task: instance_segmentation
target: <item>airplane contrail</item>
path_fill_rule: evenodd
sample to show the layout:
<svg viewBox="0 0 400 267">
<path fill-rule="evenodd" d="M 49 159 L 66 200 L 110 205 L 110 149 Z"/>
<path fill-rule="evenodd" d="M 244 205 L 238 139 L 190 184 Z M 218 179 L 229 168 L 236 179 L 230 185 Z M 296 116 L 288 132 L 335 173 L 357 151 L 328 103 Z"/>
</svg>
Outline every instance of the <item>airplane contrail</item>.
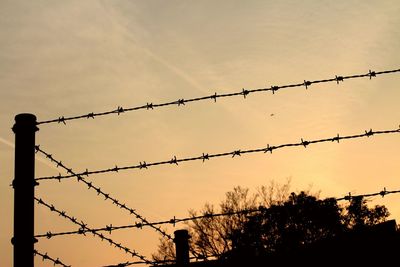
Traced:
<svg viewBox="0 0 400 267">
<path fill-rule="evenodd" d="M 13 148 L 15 147 L 13 143 L 5 139 L 0 137 L 0 142 L 1 142 L 6 145 Z"/>
<path fill-rule="evenodd" d="M 133 35 L 131 31 L 129 31 L 128 27 L 123 24 L 116 19 L 116 16 L 110 15 L 110 19 L 114 20 L 115 24 L 119 29 L 121 34 L 131 42 L 139 48 L 149 57 L 160 64 L 168 69 L 172 72 L 177 76 L 185 81 L 198 90 L 204 93 L 204 87 L 184 71 L 176 65 L 172 64 L 154 52 L 150 49 L 142 45 Z"/>
<path fill-rule="evenodd" d="M 40 156 L 36 156 L 36 159 L 45 165 L 51 168 L 51 169 L 58 170 L 57 167 L 50 163 L 49 162 L 49 161 L 44 158 Z M 16 148 L 15 147 L 14 143 L 11 142 L 1 137 L 0 138 L 0 143 L 2 143 L 12 148 Z"/>
</svg>

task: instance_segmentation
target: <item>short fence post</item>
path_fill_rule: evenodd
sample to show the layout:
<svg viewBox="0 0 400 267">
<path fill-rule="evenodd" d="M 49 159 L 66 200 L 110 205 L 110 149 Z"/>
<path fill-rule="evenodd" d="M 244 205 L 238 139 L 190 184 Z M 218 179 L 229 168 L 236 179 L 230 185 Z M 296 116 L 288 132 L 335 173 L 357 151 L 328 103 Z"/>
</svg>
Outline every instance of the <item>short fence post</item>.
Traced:
<svg viewBox="0 0 400 267">
<path fill-rule="evenodd" d="M 36 117 L 32 114 L 18 114 L 15 118 L 15 123 L 12 129 L 15 134 L 15 168 L 13 184 L 14 192 L 14 236 L 11 241 L 14 247 L 14 252 L 13 257 L 14 267 L 34 267 L 34 245 L 35 241 L 34 236 L 34 196 L 35 178 L 34 174 L 35 164 L 35 133 L 38 129 L 36 126 Z"/>
<path fill-rule="evenodd" d="M 176 248 L 176 266 L 180 267 L 189 266 L 189 239 L 190 237 L 187 230 L 176 230 L 174 233 L 175 236 L 174 241 Z"/>
</svg>

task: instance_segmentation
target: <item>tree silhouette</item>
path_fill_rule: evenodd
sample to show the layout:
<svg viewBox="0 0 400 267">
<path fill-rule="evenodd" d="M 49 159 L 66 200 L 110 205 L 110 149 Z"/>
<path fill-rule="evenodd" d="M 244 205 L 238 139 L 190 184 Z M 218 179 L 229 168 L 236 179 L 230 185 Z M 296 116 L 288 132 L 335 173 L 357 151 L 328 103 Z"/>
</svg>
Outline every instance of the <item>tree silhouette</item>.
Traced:
<svg viewBox="0 0 400 267">
<path fill-rule="evenodd" d="M 291 193 L 286 201 L 281 204 L 273 204 L 263 212 L 249 217 L 247 221 L 242 229 L 237 229 L 237 233 L 232 241 L 234 245 L 233 250 L 243 253 L 272 253 L 274 252 L 285 253 L 297 250 L 299 247 L 310 244 L 320 239 L 332 237 L 344 230 L 344 226 L 341 220 L 341 209 L 338 205 L 335 199 L 330 199 L 320 200 L 303 192 L 297 194 Z"/>
<path fill-rule="evenodd" d="M 361 198 L 352 198 L 350 202 L 343 206 L 339 205 L 334 198 L 321 199 L 309 192 L 289 193 L 289 182 L 281 186 L 274 184 L 262 187 L 254 194 L 249 194 L 249 190 L 241 187 L 235 187 L 233 191 L 227 192 L 225 200 L 221 202 L 219 212 L 226 213 L 249 209 L 255 209 L 261 206 L 266 208 L 261 212 L 250 214 L 240 214 L 229 216 L 196 219 L 187 224 L 191 239 L 190 247 L 192 252 L 198 256 L 203 257 L 215 256 L 216 258 L 233 259 L 241 259 L 276 254 L 289 254 L 318 241 L 331 238 L 351 230 L 373 225 L 385 221 L 389 214 L 385 206 L 376 206 L 372 208 L 368 208 L 366 200 Z M 153 255 L 154 260 L 174 259 L 174 247 L 172 241 L 161 239 L 157 254 Z M 200 213 L 205 214 L 211 214 L 216 213 L 214 206 L 206 203 Z M 191 216 L 198 215 L 196 211 L 190 211 Z"/>
</svg>

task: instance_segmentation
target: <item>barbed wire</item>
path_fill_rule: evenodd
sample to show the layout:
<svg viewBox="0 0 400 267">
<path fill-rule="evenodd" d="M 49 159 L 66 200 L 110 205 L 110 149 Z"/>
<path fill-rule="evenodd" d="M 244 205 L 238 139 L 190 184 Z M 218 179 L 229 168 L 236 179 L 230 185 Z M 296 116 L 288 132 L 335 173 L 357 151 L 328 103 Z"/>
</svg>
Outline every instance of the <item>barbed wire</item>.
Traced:
<svg viewBox="0 0 400 267">
<path fill-rule="evenodd" d="M 176 218 L 175 215 L 172 219 L 149 223 L 145 224 L 139 223 L 120 226 L 106 225 L 105 227 L 99 228 L 83 231 L 80 229 L 76 231 L 57 232 L 57 233 L 48 232 L 44 234 L 40 234 L 35 236 L 35 238 L 43 238 L 45 237 L 49 239 L 53 237 L 58 236 L 78 234 L 83 234 L 87 232 L 93 232 L 91 231 L 100 232 L 104 231 L 110 233 L 116 230 L 134 228 L 141 228 L 145 226 L 156 225 L 163 225 L 167 224 L 175 226 L 178 222 L 179 223 L 190 221 L 207 218 L 210 218 L 229 216 L 244 214 L 248 214 L 266 211 L 269 208 L 260 206 L 256 209 L 248 209 L 237 211 L 228 212 L 222 213 L 206 213 L 202 215 L 183 218 Z M 339 201 L 344 201 L 342 200 L 350 201 L 357 198 L 365 198 L 370 197 L 379 196 L 383 197 L 387 195 L 400 193 L 400 190 L 387 190 L 385 186 L 384 189 L 380 191 L 373 193 L 354 195 L 350 193 L 343 197 L 333 198 Z"/>
<path fill-rule="evenodd" d="M 33 252 L 35 256 L 41 256 L 43 261 L 47 260 L 53 262 L 54 267 L 56 265 L 60 265 L 64 267 L 71 267 L 71 265 L 67 265 L 60 261 L 59 258 L 57 258 L 55 259 L 49 256 L 48 255 L 47 253 L 43 254 L 44 253 L 39 252 L 36 250 L 33 251 Z"/>
<path fill-rule="evenodd" d="M 391 190 L 393 191 L 386 190 L 386 187 L 384 187 L 384 189 L 378 192 L 365 194 L 356 195 L 352 195 L 349 191 L 348 195 L 344 196 L 345 197 L 336 198 L 337 201 L 340 201 L 345 200 L 350 201 L 357 198 L 364 198 L 377 196 L 381 196 L 382 198 L 387 195 L 400 193 L 400 190 Z"/>
<path fill-rule="evenodd" d="M 124 108 L 119 106 L 114 110 L 96 113 L 92 112 L 87 114 L 75 116 L 67 117 L 62 116 L 56 119 L 47 120 L 43 121 L 37 123 L 37 125 L 43 124 L 56 123 L 61 123 L 66 124 L 66 120 L 67 121 L 82 119 L 88 119 L 106 115 L 115 114 L 119 115 L 126 112 L 138 110 L 148 110 L 160 107 L 168 106 L 173 105 L 182 106 L 187 103 L 200 101 L 212 99 L 216 103 L 217 98 L 221 98 L 237 96 L 243 96 L 245 99 L 250 93 L 265 92 L 271 91 L 273 94 L 278 91 L 282 89 L 300 87 L 304 87 L 306 89 L 313 84 L 332 82 L 336 82 L 338 84 L 345 80 L 357 78 L 369 77 L 370 79 L 378 75 L 385 74 L 400 72 L 400 69 L 395 69 L 393 70 L 387 70 L 378 72 L 369 70 L 369 72 L 365 74 L 361 74 L 344 76 L 337 76 L 337 75 L 333 78 L 311 81 L 305 80 L 300 83 L 277 86 L 273 86 L 264 88 L 248 89 L 243 88 L 242 91 L 232 93 L 220 94 L 215 93 L 212 95 L 188 99 L 179 99 L 175 101 L 167 102 L 158 104 L 148 103 L 145 105 L 134 107 L 128 108 Z"/>
<path fill-rule="evenodd" d="M 102 267 L 124 267 L 133 265 L 146 264 L 146 263 L 142 261 L 138 261 L 132 262 L 127 261 L 127 262 L 110 265 L 106 265 Z M 217 257 L 222 255 L 213 255 L 215 256 L 203 257 L 201 259 L 194 257 L 189 257 L 189 260 L 196 260 L 196 262 L 201 262 L 206 261 L 211 259 L 215 259 Z M 174 260 L 163 260 L 161 261 L 155 261 L 152 263 L 157 264 L 176 263 L 176 261 Z"/>
<path fill-rule="evenodd" d="M 140 261 L 131 262 L 127 261 L 127 262 L 110 265 L 106 265 L 102 267 L 124 267 L 134 265 L 147 264 L 146 262 Z M 154 260 L 153 265 L 163 264 L 167 264 L 169 263 L 172 264 L 176 262 L 173 260 L 165 260 L 163 261 L 155 261 Z"/>
<path fill-rule="evenodd" d="M 145 226 L 156 225 L 162 225 L 169 224 L 174 226 L 178 223 L 189 221 L 192 221 L 198 219 L 207 218 L 211 218 L 225 216 L 231 216 L 241 214 L 248 214 L 252 213 L 259 212 L 266 208 L 260 207 L 256 209 L 241 210 L 223 213 L 208 213 L 203 215 L 195 216 L 184 218 L 176 218 L 175 216 L 171 219 L 168 220 L 149 223 L 139 223 L 127 225 L 120 226 L 116 226 L 108 225 L 104 227 L 95 229 L 88 230 L 85 232 L 93 232 L 91 231 L 101 232 L 103 231 L 111 233 L 113 231 L 122 229 L 137 228 L 141 228 Z M 77 231 L 72 231 L 55 233 L 49 232 L 35 236 L 37 238 L 41 238 L 45 237 L 49 239 L 55 236 L 67 235 L 76 234 L 81 234 L 85 233 L 79 230 Z"/>
<path fill-rule="evenodd" d="M 335 137 L 328 138 L 309 141 L 304 140 L 301 137 L 301 142 L 295 143 L 290 143 L 273 146 L 267 145 L 267 147 L 251 149 L 247 150 L 235 150 L 231 152 L 226 152 L 214 154 L 203 153 L 201 156 L 186 158 L 179 159 L 175 156 L 170 160 L 150 163 L 146 163 L 146 161 L 141 162 L 137 165 L 126 166 L 122 167 L 115 166 L 115 167 L 106 169 L 91 171 L 87 169 L 83 172 L 77 173 L 72 173 L 71 171 L 67 171 L 71 174 L 62 176 L 61 174 L 57 176 L 52 176 L 36 178 L 35 181 L 46 180 L 56 180 L 61 181 L 62 179 L 66 179 L 70 178 L 77 177 L 78 180 L 82 179 L 82 176 L 86 176 L 94 174 L 100 174 L 114 172 L 118 172 L 122 170 L 135 169 L 146 169 L 152 166 L 172 164 L 173 165 L 178 165 L 182 162 L 195 161 L 200 160 L 204 162 L 209 159 L 214 158 L 230 156 L 233 158 L 236 156 L 240 156 L 244 154 L 257 153 L 263 152 L 264 153 L 270 152 L 271 153 L 275 150 L 287 147 L 303 146 L 306 147 L 311 144 L 327 142 L 333 142 L 335 141 L 339 143 L 340 140 L 348 139 L 352 139 L 364 137 L 369 137 L 373 135 L 387 134 L 392 133 L 400 133 L 400 125 L 399 128 L 392 130 L 374 131 L 371 129 L 362 134 L 354 135 L 343 136 L 339 136 L 339 134 Z"/>
<path fill-rule="evenodd" d="M 107 237 L 102 234 L 95 231 L 88 227 L 87 224 L 82 221 L 81 221 L 74 217 L 72 217 L 65 212 L 66 211 L 61 211 L 57 209 L 54 205 L 50 204 L 48 204 L 41 199 L 42 198 L 37 198 L 35 197 L 36 202 L 41 205 L 46 207 L 51 211 L 56 213 L 60 216 L 64 218 L 69 220 L 80 227 L 80 230 L 84 236 L 86 232 L 90 232 L 91 233 L 95 236 L 100 238 L 103 242 L 103 240 L 107 241 L 110 245 L 115 247 L 134 257 L 136 257 L 145 262 L 149 264 L 152 264 L 152 262 L 148 260 L 143 256 L 134 250 L 132 250 L 124 246 L 119 243 L 117 243 L 110 238 Z"/>
<path fill-rule="evenodd" d="M 90 189 L 94 190 L 98 196 L 101 196 L 110 201 L 119 208 L 127 211 L 141 221 L 141 223 L 147 225 L 155 230 L 163 236 L 171 240 L 173 239 L 170 235 L 160 228 L 150 224 L 145 217 L 142 216 L 138 213 L 134 209 L 129 207 L 114 197 L 110 196 L 110 194 L 105 192 L 99 187 L 98 187 L 91 182 L 87 181 L 85 178 L 80 175 L 75 173 L 72 169 L 65 166 L 61 161 L 57 160 L 50 154 L 46 152 L 38 146 L 35 146 L 36 153 L 39 152 L 43 154 L 47 159 L 56 164 L 56 166 L 61 168 L 72 175 L 76 175 L 77 181 L 85 184 Z"/>
</svg>

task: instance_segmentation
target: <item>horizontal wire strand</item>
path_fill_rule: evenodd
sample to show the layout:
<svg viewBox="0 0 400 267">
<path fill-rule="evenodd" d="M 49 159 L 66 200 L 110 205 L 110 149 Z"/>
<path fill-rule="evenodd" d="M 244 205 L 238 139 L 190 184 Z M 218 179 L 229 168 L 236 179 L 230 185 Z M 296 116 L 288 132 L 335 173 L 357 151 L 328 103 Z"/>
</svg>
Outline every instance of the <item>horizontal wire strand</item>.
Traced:
<svg viewBox="0 0 400 267">
<path fill-rule="evenodd" d="M 344 76 L 335 76 L 335 78 L 326 79 L 310 81 L 305 80 L 301 83 L 278 86 L 273 86 L 264 88 L 248 89 L 243 88 L 242 91 L 232 93 L 220 94 L 216 93 L 212 95 L 188 99 L 179 99 L 175 101 L 167 102 L 159 104 L 148 103 L 145 105 L 134 107 L 128 108 L 124 108 L 119 105 L 117 109 L 109 111 L 95 113 L 93 112 L 87 114 L 75 116 L 67 117 L 62 116 L 56 119 L 54 119 L 37 122 L 37 125 L 47 124 L 54 123 L 61 123 L 66 124 L 67 120 L 68 121 L 93 118 L 113 114 L 121 115 L 120 114 L 127 112 L 139 110 L 147 110 L 166 106 L 175 105 L 181 106 L 191 102 L 195 102 L 212 99 L 216 102 L 217 98 L 223 98 L 237 96 L 243 96 L 245 99 L 247 95 L 252 93 L 263 92 L 271 91 L 273 94 L 277 91 L 282 89 L 300 87 L 305 87 L 306 89 L 313 84 L 333 82 L 339 83 L 345 80 L 358 78 L 369 77 L 370 79 L 378 75 L 394 73 L 400 72 L 400 69 L 395 69 L 391 70 L 387 70 L 378 72 L 369 70 L 369 72 L 365 74 L 361 74 Z"/>
<path fill-rule="evenodd" d="M 212 218 L 217 217 L 230 216 L 242 214 L 248 214 L 267 211 L 265 210 L 269 209 L 265 207 L 260 207 L 256 209 L 247 209 L 238 211 L 222 213 L 209 213 L 197 216 L 193 216 L 184 218 L 176 218 L 175 215 L 172 219 L 161 221 L 144 224 L 140 223 L 133 224 L 120 226 L 116 226 L 108 225 L 104 227 L 83 231 L 80 229 L 76 231 L 70 231 L 54 233 L 50 232 L 43 234 L 36 235 L 35 238 L 43 238 L 45 237 L 49 239 L 56 236 L 70 235 L 79 234 L 83 234 L 87 232 L 100 232 L 105 231 L 110 233 L 115 230 L 135 228 L 141 228 L 145 226 L 156 225 L 163 225 L 167 224 L 175 226 L 178 222 L 179 223 L 196 220 L 206 218 Z M 357 195 L 351 195 L 351 193 L 343 197 L 335 198 L 338 201 L 344 201 L 342 200 L 350 201 L 357 198 L 363 198 L 370 197 L 379 196 L 383 197 L 387 195 L 396 194 L 400 193 L 400 190 L 387 190 L 386 187 L 382 190 L 374 193 L 370 193 Z"/>
<path fill-rule="evenodd" d="M 133 265 L 146 264 L 146 262 L 140 261 L 131 262 L 127 261 L 127 262 L 110 265 L 106 265 L 102 267 L 124 267 Z M 196 262 L 201 262 L 213 259 L 218 256 L 221 256 L 219 255 L 214 255 L 216 256 L 211 256 L 206 258 L 202 258 L 200 261 L 199 258 L 192 257 L 188 258 L 191 260 L 196 260 Z M 154 264 L 174 264 L 177 262 L 174 260 L 165 260 L 161 261 L 154 261 Z"/>
<path fill-rule="evenodd" d="M 371 129 L 362 134 L 343 136 L 338 136 L 333 137 L 309 141 L 301 139 L 301 142 L 295 143 L 290 143 L 273 146 L 267 145 L 267 147 L 244 150 L 235 150 L 231 152 L 226 152 L 214 154 L 206 154 L 204 153 L 200 156 L 178 159 L 175 155 L 171 160 L 149 163 L 144 162 L 146 161 L 141 162 L 137 165 L 135 165 L 120 167 L 116 166 L 112 168 L 90 171 L 86 169 L 86 171 L 78 173 L 74 173 L 69 169 L 69 175 L 65 175 L 51 176 L 36 178 L 35 181 L 48 180 L 56 180 L 60 181 L 64 179 L 74 178 L 76 177 L 79 181 L 84 176 L 95 174 L 101 174 L 113 172 L 118 172 L 122 170 L 137 169 L 147 169 L 148 167 L 168 164 L 177 165 L 182 162 L 195 161 L 200 160 L 204 162 L 212 158 L 231 156 L 233 158 L 236 156 L 240 156 L 244 154 L 257 153 L 263 152 L 264 153 L 269 152 L 271 153 L 275 150 L 287 147 L 291 147 L 302 146 L 306 147 L 311 144 L 327 142 L 333 142 L 335 141 L 339 143 L 340 140 L 353 139 L 364 137 L 369 137 L 373 135 L 377 135 L 395 133 L 400 133 L 400 125 L 398 129 L 391 130 L 373 131 Z M 40 152 L 40 147 L 36 145 L 36 150 Z M 51 155 L 47 158 L 51 159 Z"/>
</svg>

